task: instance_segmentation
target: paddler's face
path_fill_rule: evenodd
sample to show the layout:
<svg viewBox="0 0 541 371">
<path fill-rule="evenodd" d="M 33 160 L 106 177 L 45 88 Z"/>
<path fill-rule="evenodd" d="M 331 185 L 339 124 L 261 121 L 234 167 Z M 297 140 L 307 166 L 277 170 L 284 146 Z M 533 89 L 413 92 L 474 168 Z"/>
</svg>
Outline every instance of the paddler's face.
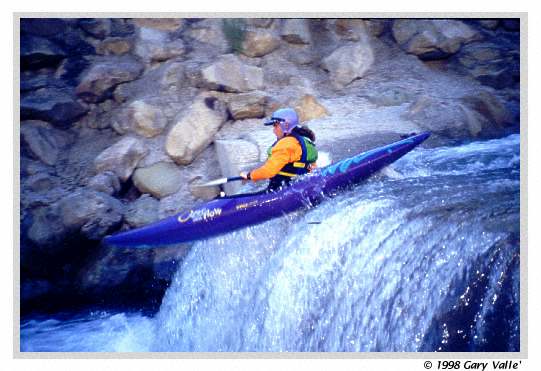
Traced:
<svg viewBox="0 0 541 371">
<path fill-rule="evenodd" d="M 284 135 L 284 134 L 281 127 L 279 123 L 275 123 L 273 126 L 273 132 L 277 138 L 277 139 L 281 139 Z"/>
</svg>

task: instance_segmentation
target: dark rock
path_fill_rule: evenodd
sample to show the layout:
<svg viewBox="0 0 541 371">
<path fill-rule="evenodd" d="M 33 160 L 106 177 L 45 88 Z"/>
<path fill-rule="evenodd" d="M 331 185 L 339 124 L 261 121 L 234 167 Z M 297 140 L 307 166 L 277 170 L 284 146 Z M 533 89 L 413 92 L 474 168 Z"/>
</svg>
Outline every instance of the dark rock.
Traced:
<svg viewBox="0 0 541 371">
<path fill-rule="evenodd" d="M 110 19 L 103 18 L 95 19 L 85 19 L 87 18 L 79 20 L 78 24 L 85 32 L 94 37 L 99 39 L 103 39 L 111 34 L 112 23 Z"/>
<path fill-rule="evenodd" d="M 23 94 L 28 92 L 34 90 L 47 87 L 52 88 L 58 88 L 62 89 L 67 87 L 65 82 L 61 80 L 56 78 L 50 74 L 37 74 L 33 71 L 29 73 L 28 71 L 25 73 L 21 73 L 20 89 Z"/>
<path fill-rule="evenodd" d="M 20 53 L 21 69 L 25 70 L 27 69 L 56 68 L 62 59 L 66 58 L 66 52 L 61 47 L 45 38 L 34 36 L 30 36 L 22 35 L 20 42 Z"/>
<path fill-rule="evenodd" d="M 61 218 L 61 224 L 67 233 L 74 234 L 79 234 L 85 238 L 91 240 L 99 240 L 111 231 L 117 228 L 121 224 L 123 216 L 123 206 L 120 201 L 104 193 L 84 189 L 80 189 L 59 201 L 58 206 L 58 211 Z"/>
<path fill-rule="evenodd" d="M 66 22 L 62 19 L 54 18 L 21 18 L 20 23 L 21 32 L 22 34 L 26 33 L 37 36 L 47 37 L 56 35 L 61 34 L 65 31 L 67 26 Z"/>
<path fill-rule="evenodd" d="M 129 36 L 134 34 L 135 30 L 135 26 L 132 24 L 130 19 L 115 18 L 111 20 L 111 32 L 110 36 L 115 37 L 124 37 Z"/>
<path fill-rule="evenodd" d="M 20 108 L 21 120 L 41 120 L 53 123 L 57 126 L 64 128 L 68 126 L 84 115 L 88 110 L 76 101 L 75 97 L 66 89 L 59 89 L 54 88 L 50 89 L 40 89 L 32 92 L 21 99 L 21 106 Z"/>
<path fill-rule="evenodd" d="M 112 57 L 105 57 L 94 64 L 85 72 L 81 79 L 81 81 L 76 90 L 77 94 L 85 101 L 95 103 L 100 102 L 108 98 L 111 94 L 113 89 L 116 85 L 137 79 L 142 73 L 144 68 L 143 65 L 133 58 L 125 56 L 121 57 Z"/>
<path fill-rule="evenodd" d="M 80 76 L 83 71 L 90 65 L 89 61 L 83 58 L 75 57 L 74 58 L 68 57 L 61 63 L 56 72 L 56 76 L 71 87 L 76 87 L 80 82 Z"/>
<path fill-rule="evenodd" d="M 105 193 L 109 195 L 113 195 L 119 192 L 121 188 L 120 180 L 119 180 L 118 176 L 111 171 L 105 171 L 107 172 L 100 173 L 96 175 L 90 179 L 87 186 L 92 189 L 96 191 Z"/>
<path fill-rule="evenodd" d="M 502 22 L 501 23 L 504 28 L 505 29 L 509 31 L 520 31 L 520 20 L 518 19 L 504 19 L 500 21 Z"/>
<path fill-rule="evenodd" d="M 55 165 L 60 151 L 70 142 L 70 138 L 64 132 L 52 128 L 48 123 L 40 121 L 25 121 L 21 123 L 21 141 L 22 145 L 27 147 L 30 153 L 36 158 L 48 165 Z"/>
</svg>

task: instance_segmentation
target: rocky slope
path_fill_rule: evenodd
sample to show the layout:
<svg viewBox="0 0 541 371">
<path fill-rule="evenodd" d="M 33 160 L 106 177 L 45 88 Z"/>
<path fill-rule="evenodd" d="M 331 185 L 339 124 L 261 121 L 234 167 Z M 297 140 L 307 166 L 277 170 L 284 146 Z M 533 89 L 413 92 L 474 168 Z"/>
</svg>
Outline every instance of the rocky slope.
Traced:
<svg viewBox="0 0 541 371">
<path fill-rule="evenodd" d="M 434 135 L 428 145 L 437 145 L 452 139 L 499 137 L 519 130 L 520 26 L 518 20 L 266 19 L 26 19 L 20 21 L 20 160 L 21 292 L 22 310 L 74 303 L 160 302 L 160 295 L 189 246 L 139 251 L 124 251 L 101 246 L 102 237 L 114 231 L 141 226 L 216 196 L 218 190 L 193 187 L 198 183 L 254 167 L 266 157 L 266 150 L 273 140 L 272 134 L 260 121 L 278 107 L 289 106 L 297 108 L 303 122 L 316 131 L 318 147 L 335 159 L 397 139 L 399 134 L 431 129 Z"/>
</svg>

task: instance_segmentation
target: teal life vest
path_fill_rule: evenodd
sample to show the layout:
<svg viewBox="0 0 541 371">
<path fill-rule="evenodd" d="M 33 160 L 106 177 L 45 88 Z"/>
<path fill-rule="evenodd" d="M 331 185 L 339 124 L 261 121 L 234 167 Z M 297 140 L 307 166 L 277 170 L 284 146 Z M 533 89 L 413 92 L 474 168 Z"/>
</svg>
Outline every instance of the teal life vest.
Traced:
<svg viewBox="0 0 541 371">
<path fill-rule="evenodd" d="M 299 143 L 301 145 L 302 153 L 300 160 L 298 161 L 286 164 L 278 173 L 277 175 L 279 175 L 291 178 L 295 176 L 305 174 L 309 172 L 311 164 L 317 161 L 318 155 L 315 143 L 310 140 L 309 138 L 292 133 L 289 135 L 295 138 Z M 272 149 L 279 141 L 278 139 L 274 144 L 270 146 L 267 152 L 269 157 L 271 157 Z"/>
</svg>

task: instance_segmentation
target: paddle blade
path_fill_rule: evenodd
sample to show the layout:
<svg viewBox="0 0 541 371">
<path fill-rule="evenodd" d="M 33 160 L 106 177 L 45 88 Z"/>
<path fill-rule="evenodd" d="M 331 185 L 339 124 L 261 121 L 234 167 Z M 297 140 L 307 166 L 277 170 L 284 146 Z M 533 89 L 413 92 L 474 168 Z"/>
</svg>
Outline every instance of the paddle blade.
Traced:
<svg viewBox="0 0 541 371">
<path fill-rule="evenodd" d="M 203 184 L 195 185 L 193 186 L 198 187 L 204 187 L 215 186 L 227 183 L 227 182 L 234 181 L 242 180 L 243 178 L 239 176 L 238 177 L 222 178 L 211 181 Z"/>
</svg>

